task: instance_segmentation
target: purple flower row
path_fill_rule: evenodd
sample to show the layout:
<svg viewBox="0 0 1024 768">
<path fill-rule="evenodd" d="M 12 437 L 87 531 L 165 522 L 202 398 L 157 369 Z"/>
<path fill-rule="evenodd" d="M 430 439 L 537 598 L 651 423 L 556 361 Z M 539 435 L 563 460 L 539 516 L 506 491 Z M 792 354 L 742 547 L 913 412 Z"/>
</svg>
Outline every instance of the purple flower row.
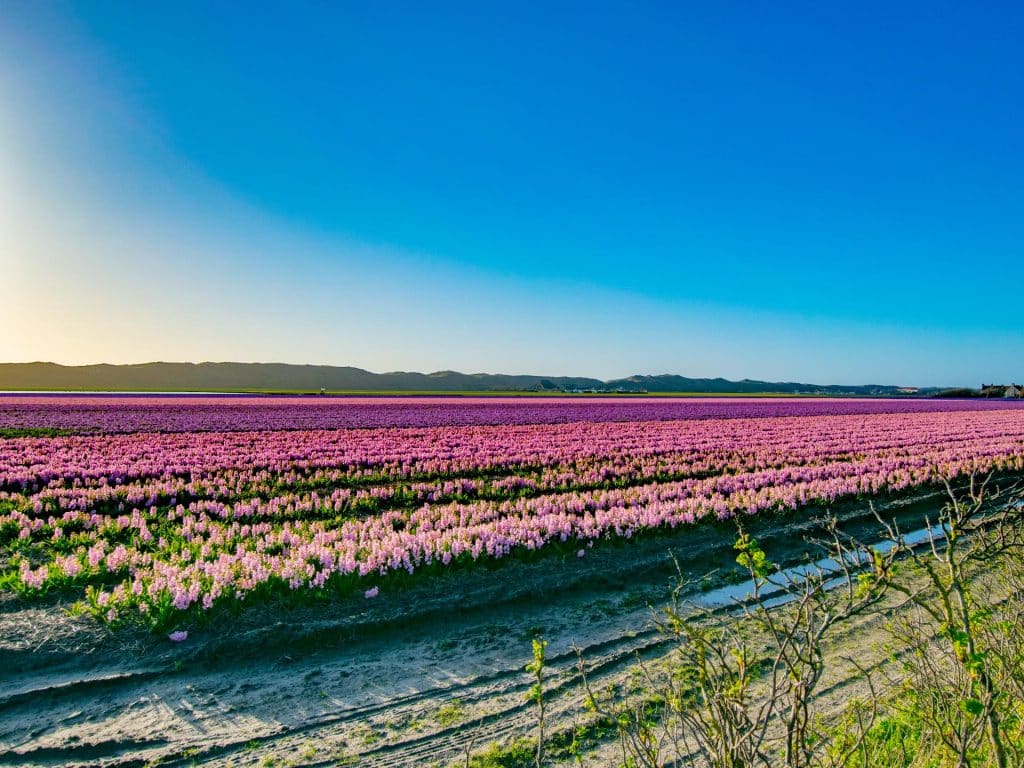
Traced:
<svg viewBox="0 0 1024 768">
<path fill-rule="evenodd" d="M 664 398 L 642 397 L 603 398 L 569 397 L 356 397 L 29 395 L 0 395 L 0 428 L 46 428 L 95 433 L 225 431 L 455 426 L 566 423 L 581 421 L 637 421 L 897 413 L 918 413 L 987 410 L 1024 406 L 983 400 L 771 398 Z"/>
</svg>

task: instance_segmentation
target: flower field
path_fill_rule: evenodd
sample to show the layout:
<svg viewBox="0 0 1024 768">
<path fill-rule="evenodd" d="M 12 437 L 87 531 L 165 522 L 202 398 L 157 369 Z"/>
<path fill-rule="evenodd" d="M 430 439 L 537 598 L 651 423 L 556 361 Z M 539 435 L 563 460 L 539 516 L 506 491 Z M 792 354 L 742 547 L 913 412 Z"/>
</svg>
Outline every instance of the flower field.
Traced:
<svg viewBox="0 0 1024 768">
<path fill-rule="evenodd" d="M 232 431 L 538 424 L 552 424 L 585 421 L 644 421 L 931 412 L 1005 409 L 1013 404 L 996 400 L 933 400 L 774 398 L 734 397 L 723 398 L 591 397 L 271 397 L 215 395 L 135 396 L 21 394 L 0 396 L 0 429 L 47 429 L 81 433 Z"/>
<path fill-rule="evenodd" d="M 798 509 L 847 498 L 897 492 L 973 471 L 1024 471 L 1024 408 L 1017 402 L 875 400 L 494 400 L 289 398 L 7 397 L 0 400 L 0 427 L 59 429 L 83 433 L 0 440 L 0 562 L 3 588 L 28 596 L 58 593 L 80 597 L 100 617 L 109 621 L 141 619 L 166 628 L 193 614 L 271 595 L 309 598 L 337 591 L 386 600 L 389 575 L 460 566 L 546 549 L 581 558 L 595 542 L 717 519 Z"/>
</svg>

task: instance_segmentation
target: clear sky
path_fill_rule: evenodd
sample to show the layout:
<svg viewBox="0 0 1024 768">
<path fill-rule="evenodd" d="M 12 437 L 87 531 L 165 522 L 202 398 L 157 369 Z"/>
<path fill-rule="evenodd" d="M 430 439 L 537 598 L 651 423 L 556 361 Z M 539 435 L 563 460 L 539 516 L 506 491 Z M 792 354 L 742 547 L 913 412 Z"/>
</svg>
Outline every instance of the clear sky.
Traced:
<svg viewBox="0 0 1024 768">
<path fill-rule="evenodd" d="M 164 360 L 236 360 L 351 364 L 375 370 L 439 370 L 614 376 L 659 372 L 831 383 L 968 384 L 1024 378 L 1024 5 L 1017 3 L 506 2 L 76 3 L 2 1 L 0 9 L 0 360 L 77 363 Z"/>
</svg>

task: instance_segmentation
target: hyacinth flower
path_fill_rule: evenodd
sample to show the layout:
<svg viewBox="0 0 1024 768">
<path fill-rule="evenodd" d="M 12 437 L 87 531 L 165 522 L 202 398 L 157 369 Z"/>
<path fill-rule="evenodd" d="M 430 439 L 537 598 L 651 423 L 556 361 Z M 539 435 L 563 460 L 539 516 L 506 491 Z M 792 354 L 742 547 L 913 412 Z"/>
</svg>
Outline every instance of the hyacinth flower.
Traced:
<svg viewBox="0 0 1024 768">
<path fill-rule="evenodd" d="M 155 623 L 276 590 L 299 595 L 344 584 L 369 599 L 380 593 L 370 579 L 556 548 L 582 556 L 596 541 L 697 524 L 702 520 L 794 510 L 848 498 L 905 491 L 969 472 L 1024 470 L 1024 410 L 916 401 L 843 401 L 733 404 L 732 419 L 708 416 L 728 404 L 701 401 L 648 412 L 652 421 L 610 420 L 606 405 L 588 405 L 592 419 L 559 423 L 507 423 L 345 430 L 136 432 L 6 440 L 0 446 L 0 546 L 10 547 L 13 582 L 28 595 L 56 586 L 81 592 L 99 618 L 118 620 L 134 615 Z"/>
</svg>

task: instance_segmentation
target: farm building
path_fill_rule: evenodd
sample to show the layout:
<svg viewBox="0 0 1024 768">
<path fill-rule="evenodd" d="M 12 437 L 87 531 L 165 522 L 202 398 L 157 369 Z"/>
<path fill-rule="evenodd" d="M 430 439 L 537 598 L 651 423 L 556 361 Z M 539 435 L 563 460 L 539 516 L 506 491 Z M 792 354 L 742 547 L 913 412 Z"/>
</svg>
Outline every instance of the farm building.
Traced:
<svg viewBox="0 0 1024 768">
<path fill-rule="evenodd" d="M 1024 397 L 1024 387 L 1018 384 L 1008 384 L 1010 385 L 983 384 L 981 388 L 981 393 L 983 397 L 998 397 L 1014 399 Z"/>
</svg>

